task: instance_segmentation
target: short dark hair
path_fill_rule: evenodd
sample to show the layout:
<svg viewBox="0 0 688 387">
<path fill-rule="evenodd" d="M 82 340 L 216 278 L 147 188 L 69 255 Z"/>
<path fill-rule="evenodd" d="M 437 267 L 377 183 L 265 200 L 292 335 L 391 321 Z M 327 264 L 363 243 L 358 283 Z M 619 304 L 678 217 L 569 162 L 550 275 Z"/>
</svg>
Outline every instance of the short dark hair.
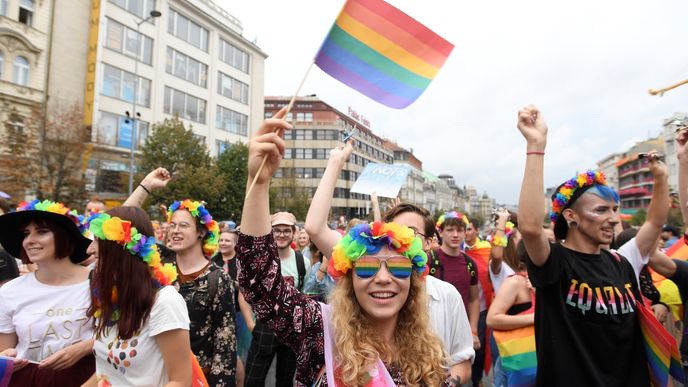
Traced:
<svg viewBox="0 0 688 387">
<path fill-rule="evenodd" d="M 475 229 L 479 229 L 481 226 L 482 225 L 480 220 L 478 218 L 474 217 L 468 217 L 468 221 L 470 225 L 471 223 Z"/>
<path fill-rule="evenodd" d="M 440 231 L 442 231 L 447 227 L 452 227 L 450 226 L 456 227 L 461 231 L 465 230 L 466 229 L 466 225 L 462 219 L 460 218 L 453 217 L 451 218 L 447 218 L 440 226 Z"/>
<path fill-rule="evenodd" d="M 423 233 L 428 238 L 432 237 L 436 232 L 434 219 L 428 210 L 422 207 L 407 203 L 403 203 L 393 207 L 386 212 L 383 217 L 383 221 L 388 222 L 392 222 L 394 218 L 404 213 L 414 213 L 419 215 L 423 218 L 424 228 Z"/>
<path fill-rule="evenodd" d="M 673 225 L 667 224 L 668 225 L 664 225 L 662 229 L 663 232 L 670 232 L 673 236 L 677 237 L 680 236 L 680 233 L 677 227 Z"/>
<path fill-rule="evenodd" d="M 56 259 L 63 259 L 72 255 L 75 250 L 74 238 L 58 224 L 48 219 L 42 219 L 32 219 L 27 221 L 20 225 L 19 230 L 24 230 L 29 224 L 34 223 L 39 227 L 44 227 L 50 229 L 54 236 L 55 252 Z M 24 264 L 28 264 L 32 263 L 23 247 L 20 249 L 20 258 Z"/>
</svg>

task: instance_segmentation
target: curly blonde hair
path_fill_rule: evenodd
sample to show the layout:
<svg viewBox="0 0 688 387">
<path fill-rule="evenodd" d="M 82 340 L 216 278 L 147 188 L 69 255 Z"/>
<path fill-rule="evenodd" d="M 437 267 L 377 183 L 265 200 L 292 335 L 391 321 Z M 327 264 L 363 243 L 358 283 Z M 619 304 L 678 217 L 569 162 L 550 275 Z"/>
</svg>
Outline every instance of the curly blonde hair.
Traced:
<svg viewBox="0 0 688 387">
<path fill-rule="evenodd" d="M 395 348 L 390 348 L 377 334 L 371 322 L 356 300 L 351 271 L 339 280 L 329 298 L 332 309 L 332 323 L 334 328 L 335 348 L 335 356 L 337 375 L 346 386 L 364 386 L 369 378 L 367 371 L 379 358 L 389 365 L 393 363 L 401 368 L 406 386 L 439 386 L 446 378 L 447 374 L 443 366 L 447 363 L 441 340 L 431 331 L 430 327 L 425 284 L 418 273 L 412 274 L 408 298 L 400 311 L 394 335 Z"/>
</svg>

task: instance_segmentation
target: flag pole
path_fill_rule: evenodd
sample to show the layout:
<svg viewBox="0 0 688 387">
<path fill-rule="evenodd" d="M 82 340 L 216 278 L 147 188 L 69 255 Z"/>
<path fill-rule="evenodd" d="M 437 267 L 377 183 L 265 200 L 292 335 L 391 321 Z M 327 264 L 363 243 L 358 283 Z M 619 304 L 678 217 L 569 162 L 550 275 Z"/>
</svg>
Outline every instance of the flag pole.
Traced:
<svg viewBox="0 0 688 387">
<path fill-rule="evenodd" d="M 315 62 L 315 58 L 311 62 L 298 87 L 287 106 L 285 117 L 289 114 L 302 87 Z M 244 198 L 248 198 L 257 181 L 258 177 L 262 171 L 265 165 L 268 157 L 264 155 L 260 166 L 249 187 Z M 281 128 L 277 128 L 277 134 L 280 135 Z"/>
</svg>

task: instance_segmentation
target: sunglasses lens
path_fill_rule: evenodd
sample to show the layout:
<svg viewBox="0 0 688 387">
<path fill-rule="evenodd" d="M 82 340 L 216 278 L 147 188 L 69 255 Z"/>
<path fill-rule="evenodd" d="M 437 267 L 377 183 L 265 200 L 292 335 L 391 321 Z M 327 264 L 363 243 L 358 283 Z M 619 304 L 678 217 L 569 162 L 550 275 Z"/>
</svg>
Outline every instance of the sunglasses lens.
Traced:
<svg viewBox="0 0 688 387">
<path fill-rule="evenodd" d="M 397 278 L 404 279 L 410 277 L 412 270 L 412 265 L 411 260 L 405 257 L 392 257 L 386 261 L 387 267 L 390 272 L 393 276 Z"/>
<path fill-rule="evenodd" d="M 374 277 L 381 267 L 381 261 L 376 257 L 360 257 L 355 263 L 354 269 L 356 274 L 359 278 L 366 279 Z M 412 263 L 408 258 L 401 256 L 397 257 L 391 257 L 387 259 L 386 263 L 388 271 L 396 278 L 403 279 L 410 277 L 412 270 Z"/>
<path fill-rule="evenodd" d="M 362 257 L 355 261 L 354 268 L 355 273 L 359 278 L 366 279 L 370 278 L 376 275 L 376 274 L 380 268 L 381 263 L 380 260 L 374 257 Z"/>
</svg>

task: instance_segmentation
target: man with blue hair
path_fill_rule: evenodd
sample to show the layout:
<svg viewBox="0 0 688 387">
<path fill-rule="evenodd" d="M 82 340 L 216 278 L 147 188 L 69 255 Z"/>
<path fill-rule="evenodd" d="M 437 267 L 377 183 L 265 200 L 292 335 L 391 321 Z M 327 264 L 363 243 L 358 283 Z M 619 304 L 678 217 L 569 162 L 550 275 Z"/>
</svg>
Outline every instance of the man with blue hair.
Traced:
<svg viewBox="0 0 688 387">
<path fill-rule="evenodd" d="M 555 234 L 560 243 L 550 243 L 542 227 L 545 210 L 542 202 L 544 161 L 547 138 L 547 126 L 539 110 L 531 105 L 518 112 L 518 128 L 527 141 L 526 162 L 519 203 L 519 226 L 528 254 L 527 266 L 530 281 L 537 290 L 535 301 L 535 331 L 538 367 L 536 386 L 648 386 L 650 381 L 642 336 L 638 322 L 636 300 L 642 300 L 633 266 L 627 260 L 600 248 L 611 243 L 614 236 L 614 228 L 620 221 L 618 212 L 619 198 L 616 192 L 607 186 L 604 174 L 598 171 L 589 171 L 578 174 L 559 186 L 552 198 L 552 212 L 550 216 L 555 225 Z"/>
</svg>

